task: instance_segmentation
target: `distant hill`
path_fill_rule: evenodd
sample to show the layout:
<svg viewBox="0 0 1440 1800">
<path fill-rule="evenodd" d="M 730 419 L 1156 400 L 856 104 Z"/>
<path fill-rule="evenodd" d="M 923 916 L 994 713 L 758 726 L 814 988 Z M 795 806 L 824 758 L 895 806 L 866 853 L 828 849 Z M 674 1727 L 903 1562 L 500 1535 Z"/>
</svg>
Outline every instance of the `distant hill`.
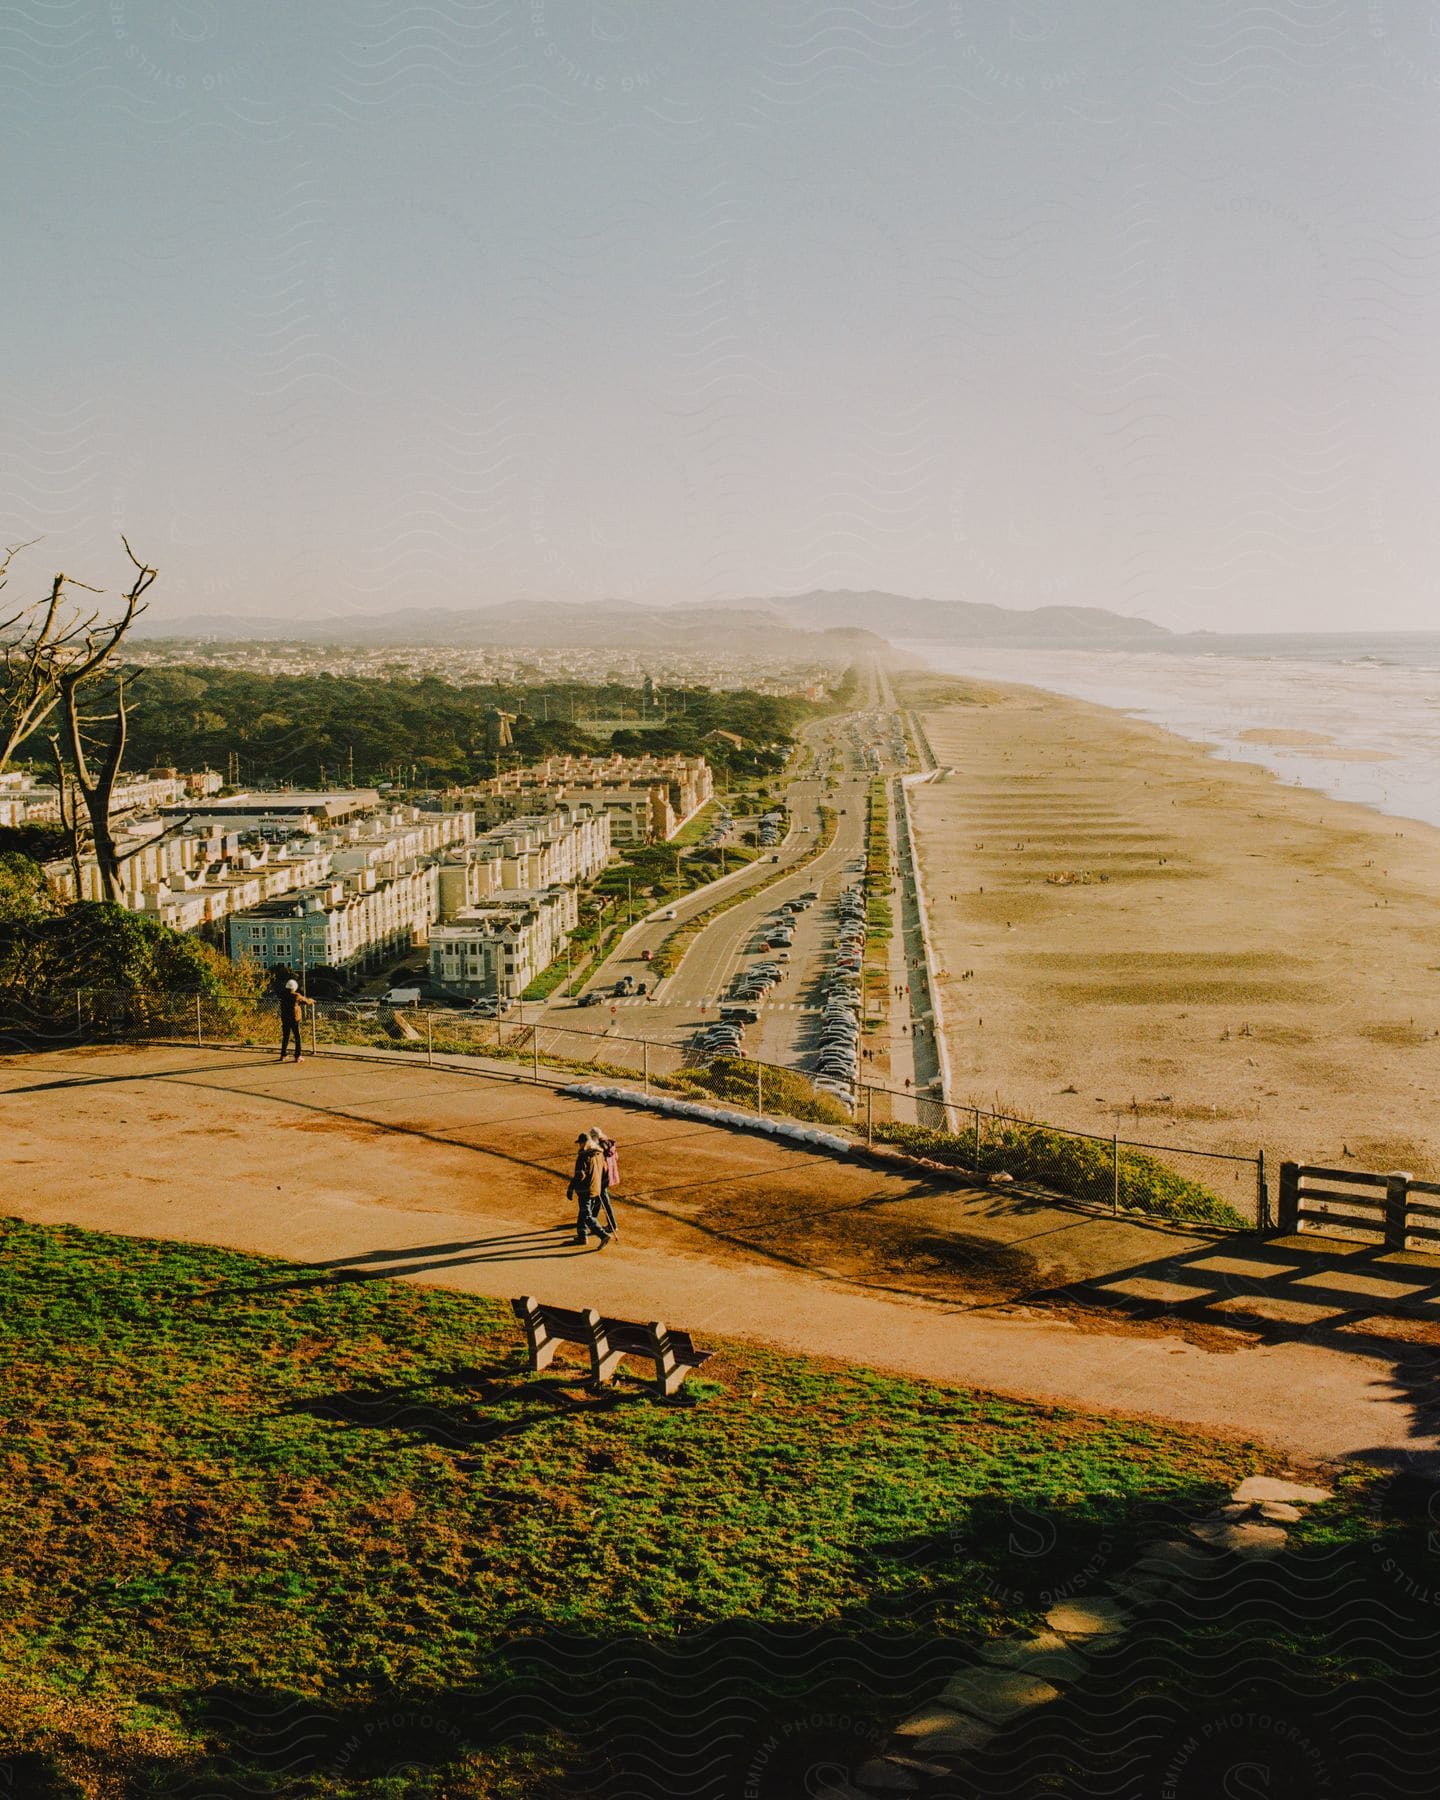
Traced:
<svg viewBox="0 0 1440 1800">
<path fill-rule="evenodd" d="M 953 644 L 1074 648 L 1140 644 L 1173 637 L 1167 629 L 1150 621 L 1097 608 L 1049 605 L 1023 610 L 970 601 L 940 601 L 876 591 L 818 590 L 797 596 L 743 599 L 721 605 L 710 600 L 660 608 L 610 600 L 589 603 L 515 602 L 464 609 L 406 607 L 379 613 L 336 614 L 306 619 L 217 614 L 173 618 L 148 614 L 134 627 L 136 639 L 184 638 L 226 642 L 264 640 L 365 648 L 391 646 L 641 649 L 652 646 L 691 651 L 742 647 L 756 655 L 822 660 L 884 649 L 896 639 Z"/>
<path fill-rule="evenodd" d="M 652 646 L 695 651 L 743 648 L 760 655 L 824 661 L 886 648 L 884 638 L 837 620 L 811 627 L 766 610 L 706 604 L 681 608 L 660 608 L 605 601 L 586 604 L 514 602 L 472 609 L 404 608 L 383 613 L 332 615 L 312 619 L 253 617 L 228 613 L 170 618 L 148 614 L 134 628 L 135 639 L 200 639 L 218 642 L 276 641 L 366 648 L 392 646 L 641 649 Z"/>
<path fill-rule="evenodd" d="M 736 608 L 770 615 L 792 625 L 813 629 L 839 626 L 881 630 L 887 638 L 978 645 L 1016 645 L 1042 647 L 1103 647 L 1169 638 L 1174 634 L 1152 621 L 1092 607 L 1049 605 L 1025 610 L 963 600 L 941 601 L 876 591 L 819 590 L 784 598 L 737 600 Z"/>
</svg>

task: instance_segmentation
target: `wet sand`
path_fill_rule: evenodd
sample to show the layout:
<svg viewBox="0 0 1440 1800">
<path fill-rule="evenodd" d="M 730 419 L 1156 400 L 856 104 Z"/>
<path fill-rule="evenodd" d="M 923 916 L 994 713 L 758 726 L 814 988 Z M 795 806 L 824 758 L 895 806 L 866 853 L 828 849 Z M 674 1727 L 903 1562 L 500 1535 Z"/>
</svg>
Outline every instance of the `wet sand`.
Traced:
<svg viewBox="0 0 1440 1800">
<path fill-rule="evenodd" d="M 1102 707 L 1041 692 L 924 675 L 910 688 L 942 773 L 910 794 L 938 961 L 955 1097 L 1086 1130 L 1173 1144 L 1440 1177 L 1440 831 L 1328 798 Z"/>
</svg>

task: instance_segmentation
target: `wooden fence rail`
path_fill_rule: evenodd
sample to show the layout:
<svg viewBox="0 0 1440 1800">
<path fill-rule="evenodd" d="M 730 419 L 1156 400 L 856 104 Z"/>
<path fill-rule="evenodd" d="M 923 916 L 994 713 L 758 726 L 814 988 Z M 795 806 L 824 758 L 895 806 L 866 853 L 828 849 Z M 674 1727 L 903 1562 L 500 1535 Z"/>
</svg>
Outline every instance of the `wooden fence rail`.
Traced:
<svg viewBox="0 0 1440 1800">
<path fill-rule="evenodd" d="M 1420 1181 L 1407 1172 L 1378 1173 L 1336 1169 L 1285 1162 L 1280 1171 L 1277 1230 L 1286 1236 L 1309 1230 L 1361 1241 L 1380 1242 L 1386 1250 L 1414 1249 L 1440 1252 L 1440 1183 Z"/>
</svg>

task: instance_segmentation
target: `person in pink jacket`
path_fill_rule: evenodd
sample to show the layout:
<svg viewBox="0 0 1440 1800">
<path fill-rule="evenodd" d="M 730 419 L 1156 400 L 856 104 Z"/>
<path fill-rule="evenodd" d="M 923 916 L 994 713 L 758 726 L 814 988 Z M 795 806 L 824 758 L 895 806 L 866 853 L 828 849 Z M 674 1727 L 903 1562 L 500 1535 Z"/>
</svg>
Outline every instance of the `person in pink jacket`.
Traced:
<svg viewBox="0 0 1440 1800">
<path fill-rule="evenodd" d="M 607 1137 L 596 1128 L 592 1128 L 591 1138 L 598 1146 L 603 1157 L 600 1205 L 606 1217 L 611 1237 L 619 1233 L 611 1201 L 611 1191 L 618 1186 L 619 1170 L 617 1141 Z"/>
</svg>

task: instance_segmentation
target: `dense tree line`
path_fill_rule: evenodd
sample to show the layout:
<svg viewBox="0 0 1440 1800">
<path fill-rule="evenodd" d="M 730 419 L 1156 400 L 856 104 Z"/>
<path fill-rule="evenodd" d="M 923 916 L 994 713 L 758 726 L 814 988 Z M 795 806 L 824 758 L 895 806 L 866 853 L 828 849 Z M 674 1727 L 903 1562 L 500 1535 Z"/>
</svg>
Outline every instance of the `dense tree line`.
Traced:
<svg viewBox="0 0 1440 1800">
<path fill-rule="evenodd" d="M 486 749 L 486 713 L 495 708 L 516 716 L 505 761 L 530 761 L 550 753 L 586 754 L 604 750 L 702 753 L 735 775 L 769 773 L 781 766 L 798 722 L 815 710 L 800 699 L 689 687 L 664 694 L 665 722 L 645 726 L 643 693 L 621 684 L 539 683 L 521 688 L 484 684 L 456 686 L 440 679 L 273 674 L 226 668 L 202 669 L 155 666 L 147 669 L 132 690 L 126 765 L 133 770 L 161 766 L 226 770 L 233 751 L 242 783 L 315 783 L 321 778 L 373 782 L 389 779 L 408 785 L 444 785 L 493 775 L 496 759 Z M 610 738 L 587 734 L 583 721 L 594 717 L 636 720 Z M 709 737 L 718 728 L 737 735 L 740 747 Z"/>
</svg>

